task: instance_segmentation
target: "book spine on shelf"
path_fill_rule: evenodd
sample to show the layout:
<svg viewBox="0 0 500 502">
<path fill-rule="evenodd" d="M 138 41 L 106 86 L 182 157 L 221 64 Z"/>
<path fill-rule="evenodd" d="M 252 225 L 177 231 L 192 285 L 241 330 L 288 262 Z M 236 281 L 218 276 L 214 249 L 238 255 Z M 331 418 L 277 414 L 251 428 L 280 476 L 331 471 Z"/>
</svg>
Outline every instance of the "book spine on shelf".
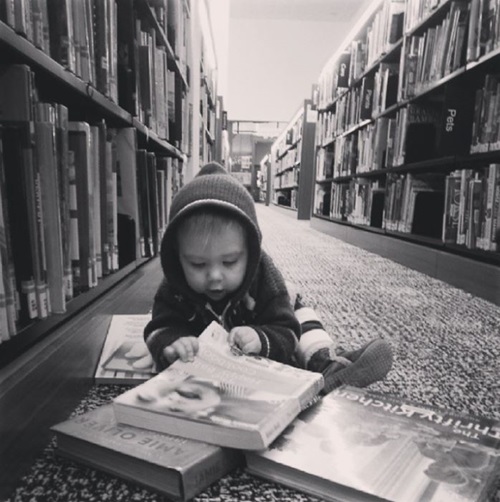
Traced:
<svg viewBox="0 0 500 502">
<path fill-rule="evenodd" d="M 48 287 L 51 308 L 54 313 L 64 313 L 66 309 L 65 278 L 60 202 L 61 198 L 59 192 L 60 184 L 57 161 L 57 156 L 55 140 L 56 136 L 56 122 L 54 106 L 47 103 L 37 103 L 37 118 L 35 122 L 36 156 L 38 165 L 41 200 L 43 207 L 43 225 Z"/>
</svg>

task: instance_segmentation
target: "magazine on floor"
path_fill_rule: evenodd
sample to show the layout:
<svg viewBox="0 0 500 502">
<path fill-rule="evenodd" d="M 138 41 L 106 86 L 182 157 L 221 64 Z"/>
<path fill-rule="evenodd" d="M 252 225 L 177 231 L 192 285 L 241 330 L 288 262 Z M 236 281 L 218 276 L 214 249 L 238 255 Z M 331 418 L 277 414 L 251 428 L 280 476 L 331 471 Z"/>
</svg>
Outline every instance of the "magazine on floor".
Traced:
<svg viewBox="0 0 500 502">
<path fill-rule="evenodd" d="M 144 340 L 144 327 L 151 318 L 151 314 L 117 314 L 112 316 L 98 364 L 94 376 L 95 382 L 99 384 L 136 384 L 147 380 L 156 374 L 155 366 Z"/>
<path fill-rule="evenodd" d="M 349 387 L 344 387 L 333 391 L 313 406 L 303 412 L 265 452 L 246 452 L 247 468 L 249 472 L 330 501 L 453 502 L 476 502 L 489 501 L 500 467 L 500 422 L 491 419 L 454 414 L 449 411 L 411 403 L 396 397 L 371 394 L 365 390 Z"/>
<path fill-rule="evenodd" d="M 286 427 L 294 418 L 314 400 L 324 384 L 322 375 L 259 357 L 245 355 L 228 344 L 228 332 L 214 321 L 199 337 L 199 351 L 193 362 L 177 361 L 156 376 L 115 398 L 113 405 L 118 422 L 234 448 L 258 450 L 265 449 Z"/>
</svg>

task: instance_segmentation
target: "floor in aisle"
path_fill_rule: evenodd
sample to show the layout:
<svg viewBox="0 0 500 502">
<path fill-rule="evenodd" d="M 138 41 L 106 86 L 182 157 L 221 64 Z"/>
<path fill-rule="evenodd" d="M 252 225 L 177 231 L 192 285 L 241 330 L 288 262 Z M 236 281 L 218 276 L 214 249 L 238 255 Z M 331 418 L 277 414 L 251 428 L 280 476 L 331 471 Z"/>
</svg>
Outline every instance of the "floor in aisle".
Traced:
<svg viewBox="0 0 500 502">
<path fill-rule="evenodd" d="M 458 412 L 485 414 L 500 419 L 500 307 L 428 276 L 312 229 L 308 221 L 296 221 L 294 213 L 275 208 L 257 205 L 258 215 L 263 235 L 263 247 L 273 258 L 285 277 L 299 287 L 306 302 L 315 308 L 327 330 L 341 347 L 355 348 L 375 337 L 381 337 L 391 342 L 395 355 L 395 364 L 385 381 L 373 385 L 374 389 L 399 395 L 429 404 L 450 407 Z"/>
<path fill-rule="evenodd" d="M 311 228 L 308 221 L 297 221 L 295 213 L 257 204 L 257 211 L 263 235 L 263 246 L 281 269 L 285 278 L 297 286 L 308 304 L 316 309 L 327 330 L 340 346 L 355 348 L 375 337 L 382 337 L 391 343 L 395 356 L 394 367 L 385 380 L 372 385 L 373 390 L 391 393 L 424 403 L 447 407 L 458 412 L 487 415 L 500 419 L 500 336 L 500 307 L 444 283 L 321 233 Z M 11 501 L 39 501 L 51 499 L 57 492 L 58 500 L 100 500 L 105 491 L 108 500 L 132 500 L 155 501 L 160 500 L 155 494 L 96 471 L 87 470 L 54 458 L 52 443 L 35 464 L 30 474 L 25 477 Z M 259 480 L 241 470 L 221 479 L 195 499 L 201 502 L 229 502 L 244 500 L 312 501 L 317 500 L 276 484 Z M 123 389 L 113 386 L 95 386 L 77 409 L 77 413 L 105 402 Z M 493 499 L 500 502 L 500 490 Z"/>
</svg>

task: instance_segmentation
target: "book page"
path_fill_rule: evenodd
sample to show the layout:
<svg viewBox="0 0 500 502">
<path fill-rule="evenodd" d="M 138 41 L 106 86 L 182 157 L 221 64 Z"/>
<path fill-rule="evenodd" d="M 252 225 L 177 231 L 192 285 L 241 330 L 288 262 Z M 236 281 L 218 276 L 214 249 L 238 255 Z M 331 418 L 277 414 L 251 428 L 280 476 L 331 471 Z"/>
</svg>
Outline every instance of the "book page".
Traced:
<svg viewBox="0 0 500 502">
<path fill-rule="evenodd" d="M 193 362 L 177 361 L 169 367 L 184 374 L 219 380 L 227 386 L 233 386 L 235 391 L 241 387 L 257 390 L 265 389 L 270 393 L 283 394 L 289 397 L 300 398 L 305 390 L 313 384 L 314 388 L 314 393 L 311 398 L 319 392 L 323 384 L 322 375 L 273 361 L 263 357 L 245 355 L 236 347 L 231 347 L 228 342 L 228 333 L 223 327 L 213 321 L 199 337 L 200 350 Z"/>
</svg>

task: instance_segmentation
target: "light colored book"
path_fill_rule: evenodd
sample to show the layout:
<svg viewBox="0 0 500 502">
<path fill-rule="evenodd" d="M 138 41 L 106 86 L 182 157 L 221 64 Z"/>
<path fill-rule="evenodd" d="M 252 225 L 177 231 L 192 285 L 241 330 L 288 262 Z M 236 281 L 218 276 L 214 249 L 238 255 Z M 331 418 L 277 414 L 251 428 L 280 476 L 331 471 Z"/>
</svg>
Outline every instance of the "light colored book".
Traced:
<svg viewBox="0 0 500 502">
<path fill-rule="evenodd" d="M 228 333 L 217 323 L 213 321 L 199 337 L 199 351 L 192 362 L 177 361 L 148 381 L 118 396 L 113 403 L 116 418 L 118 422 L 185 437 L 232 448 L 258 450 L 265 449 L 289 424 L 301 411 L 311 404 L 324 384 L 322 375 L 297 368 L 261 357 L 245 355 L 228 344 Z"/>
<path fill-rule="evenodd" d="M 331 392 L 319 402 L 303 412 L 265 452 L 246 452 L 247 468 L 249 472 L 329 501 L 406 502 L 486 502 L 491 497 L 500 463 L 500 421 L 483 417 L 472 417 L 445 410 L 413 403 L 397 397 L 370 393 L 366 390 L 345 386 Z"/>
<path fill-rule="evenodd" d="M 144 341 L 143 332 L 145 326 L 151 318 L 151 314 L 118 314 L 112 316 L 95 375 L 95 382 L 99 384 L 136 384 L 147 380 L 156 374 L 155 366 Z"/>
<path fill-rule="evenodd" d="M 112 406 L 108 404 L 69 419 L 52 427 L 57 439 L 56 453 L 92 467 L 135 482 L 162 493 L 175 500 L 186 500 L 190 499 L 233 469 L 242 464 L 243 456 L 235 450 L 225 449 L 199 442 L 149 431 L 143 429 L 117 424 L 114 417 Z"/>
</svg>

